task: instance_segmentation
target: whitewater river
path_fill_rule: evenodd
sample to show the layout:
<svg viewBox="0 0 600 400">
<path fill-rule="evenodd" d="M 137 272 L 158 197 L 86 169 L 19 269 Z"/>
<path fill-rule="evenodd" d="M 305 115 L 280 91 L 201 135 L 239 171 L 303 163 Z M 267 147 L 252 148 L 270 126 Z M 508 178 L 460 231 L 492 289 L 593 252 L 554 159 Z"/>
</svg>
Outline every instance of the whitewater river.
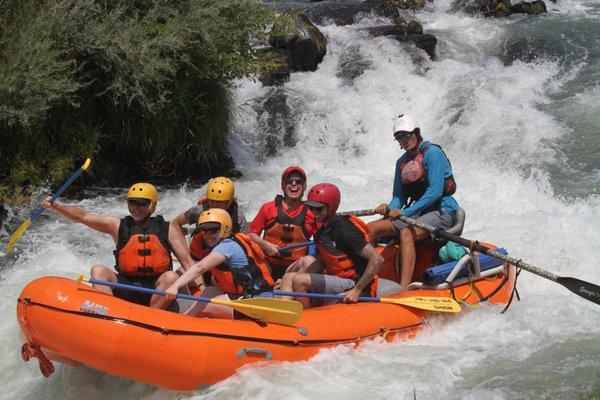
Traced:
<svg viewBox="0 0 600 400">
<path fill-rule="evenodd" d="M 237 195 L 249 218 L 278 192 L 280 171 L 289 164 L 303 165 L 309 175 L 309 185 L 324 181 L 334 182 L 342 189 L 341 210 L 366 209 L 390 199 L 395 159 L 402 153 L 391 134 L 393 120 L 400 112 L 414 115 L 420 123 L 423 135 L 444 148 L 452 162 L 458 184 L 457 199 L 467 214 L 464 237 L 500 244 L 514 256 L 546 270 L 600 284 L 600 156 L 600 3 L 567 1 L 548 3 L 549 13 L 541 16 L 516 16 L 506 19 L 482 19 L 451 12 L 450 1 L 436 0 L 414 15 L 439 40 L 437 61 L 425 60 L 420 51 L 388 38 L 371 38 L 362 28 L 387 22 L 369 15 L 351 26 L 320 26 L 328 41 L 328 52 L 316 73 L 295 73 L 282 90 L 292 111 L 281 123 L 295 128 L 295 146 L 278 145 L 278 154 L 269 158 L 262 155 L 267 139 L 263 99 L 272 89 L 248 80 L 240 82 L 234 97 L 239 106 L 229 145 L 242 176 L 237 182 Z M 591 399 L 600 397 L 600 307 L 577 296 L 555 283 L 523 271 L 517 284 L 522 298 L 502 316 L 498 306 L 483 305 L 446 324 L 434 318 L 415 340 L 389 344 L 373 342 L 356 351 L 344 346 L 326 351 L 306 362 L 277 364 L 244 369 L 222 383 L 190 393 L 173 392 L 114 377 L 84 367 L 68 368 L 57 364 L 57 371 L 48 379 L 42 377 L 36 362 L 22 363 L 15 312 L 17 294 L 31 279 L 50 274 L 75 278 L 97 262 L 112 264 L 112 240 L 52 214 L 35 223 L 24 235 L 13 255 L 0 254 L 0 399 L 240 399 L 368 399 Z M 158 211 L 170 219 L 191 205 L 204 188 L 186 186 L 161 192 Z M 126 215 L 124 197 L 110 195 L 71 202 L 101 214 Z M 359 71 L 352 80 L 345 72 L 350 68 Z"/>
</svg>

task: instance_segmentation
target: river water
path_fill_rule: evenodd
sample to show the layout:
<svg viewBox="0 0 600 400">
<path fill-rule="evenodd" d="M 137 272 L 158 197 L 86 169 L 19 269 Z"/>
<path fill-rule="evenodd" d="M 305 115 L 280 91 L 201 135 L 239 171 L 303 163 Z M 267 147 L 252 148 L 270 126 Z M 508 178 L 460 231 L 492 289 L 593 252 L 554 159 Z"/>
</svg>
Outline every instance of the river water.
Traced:
<svg viewBox="0 0 600 400">
<path fill-rule="evenodd" d="M 600 100 L 600 2 L 561 1 L 548 4 L 549 14 L 537 16 L 516 15 L 506 19 L 482 19 L 454 12 L 449 0 L 436 0 L 412 16 L 439 39 L 436 61 L 427 60 L 419 50 L 387 38 L 371 38 L 363 28 L 387 23 L 379 17 L 366 16 L 350 26 L 320 25 L 328 41 L 328 53 L 316 72 L 292 74 L 290 82 L 280 89 L 266 88 L 250 80 L 240 81 L 234 96 L 239 108 L 229 145 L 242 176 L 237 182 L 237 195 L 249 218 L 278 192 L 280 171 L 289 164 L 303 165 L 309 175 L 309 185 L 324 181 L 336 183 L 342 190 L 341 210 L 368 209 L 390 198 L 395 159 L 402 153 L 391 137 L 393 118 L 403 112 L 417 117 L 424 137 L 442 145 L 452 162 L 459 187 L 456 198 L 467 213 L 464 237 L 502 245 L 515 257 L 562 276 L 572 276 L 600 285 L 600 272 L 595 257 L 600 254 Z M 434 318 L 415 340 L 387 344 L 373 341 L 357 351 L 344 346 L 322 352 L 307 362 L 274 364 L 245 368 L 226 381 L 191 393 L 173 392 L 103 374 L 85 367 L 69 368 L 60 365 L 49 380 L 42 377 L 35 362 L 22 363 L 15 312 L 17 295 L 27 282 L 42 275 L 78 276 L 96 262 L 112 264 L 112 240 L 52 214 L 36 222 L 25 234 L 11 256 L 0 253 L 0 398 L 11 399 L 183 399 L 267 398 L 274 399 L 353 398 L 398 399 L 600 399 L 600 308 L 554 283 L 523 271 L 517 284 L 522 298 L 501 316 L 499 307 L 483 305 L 448 323 Z M 281 129 L 293 127 L 292 140 L 274 142 L 277 154 L 268 158 L 262 154 L 273 137 L 268 134 L 263 102 L 273 89 L 285 98 L 292 112 L 280 118 Z M 184 186 L 162 191 L 158 211 L 170 219 L 189 206 L 205 188 Z M 100 214 L 126 215 L 126 206 L 122 196 L 107 195 L 72 203 Z"/>
</svg>

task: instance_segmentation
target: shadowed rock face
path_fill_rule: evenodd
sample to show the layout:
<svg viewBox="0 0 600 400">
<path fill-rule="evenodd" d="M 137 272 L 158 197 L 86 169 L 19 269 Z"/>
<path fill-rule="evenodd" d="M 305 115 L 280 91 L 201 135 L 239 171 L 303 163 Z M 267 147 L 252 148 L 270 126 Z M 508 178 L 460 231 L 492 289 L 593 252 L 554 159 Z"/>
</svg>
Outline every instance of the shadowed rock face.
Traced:
<svg viewBox="0 0 600 400">
<path fill-rule="evenodd" d="M 287 96 L 284 90 L 279 88 L 274 88 L 265 95 L 262 105 L 258 104 L 258 113 L 259 129 L 266 133 L 265 137 L 266 141 L 264 146 L 263 153 L 266 157 L 271 157 L 277 155 L 282 146 L 289 147 L 294 147 L 297 142 L 295 131 L 295 121 L 296 113 L 289 106 L 287 100 Z"/>
<path fill-rule="evenodd" d="M 517 13 L 537 14 L 546 12 L 546 6 L 543 0 L 538 0 L 531 2 L 524 2 L 513 5 L 512 6 L 510 0 L 457 0 L 453 6 L 457 11 L 461 11 L 471 15 L 482 15 L 486 17 L 505 17 Z"/>
<path fill-rule="evenodd" d="M 289 65 L 290 71 L 315 71 L 322 60 L 326 53 L 326 40 L 324 36 L 306 15 L 288 12 L 281 15 L 279 19 L 273 27 L 269 38 L 269 42 L 274 48 L 278 49 L 278 53 L 283 56 L 287 57 Z"/>
<path fill-rule="evenodd" d="M 421 31 L 422 33 L 422 28 L 419 23 L 415 21 L 410 22 L 415 22 L 411 25 L 391 25 L 368 28 L 369 33 L 374 36 L 392 36 L 397 40 L 404 43 L 413 43 L 416 47 L 425 51 L 432 60 L 435 59 L 435 50 L 437 43 L 437 38 L 433 35 L 418 33 L 412 33 L 411 31 Z M 409 26 L 411 30 L 409 32 Z"/>
<path fill-rule="evenodd" d="M 362 57 L 357 46 L 350 46 L 341 56 L 336 76 L 343 80 L 344 84 L 348 85 L 352 85 L 353 81 L 371 67 L 371 62 Z"/>
</svg>

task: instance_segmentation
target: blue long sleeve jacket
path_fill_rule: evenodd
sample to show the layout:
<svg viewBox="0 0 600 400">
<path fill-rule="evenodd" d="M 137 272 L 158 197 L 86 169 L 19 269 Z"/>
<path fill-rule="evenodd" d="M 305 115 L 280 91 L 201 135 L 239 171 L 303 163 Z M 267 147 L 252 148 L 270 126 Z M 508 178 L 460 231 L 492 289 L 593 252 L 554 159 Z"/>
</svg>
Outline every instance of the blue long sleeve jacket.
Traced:
<svg viewBox="0 0 600 400">
<path fill-rule="evenodd" d="M 444 180 L 452 175 L 452 169 L 442 150 L 436 146 L 430 146 L 430 142 L 424 140 L 419 147 L 420 152 L 428 146 L 423 159 L 423 163 L 427 176 L 428 182 L 428 186 L 422 197 L 413 203 L 410 207 L 406 207 L 408 198 L 403 191 L 403 185 L 401 179 L 401 171 L 400 166 L 413 158 L 407 151 L 397 160 L 396 164 L 393 191 L 393 197 L 388 206 L 390 209 L 394 208 L 401 209 L 401 214 L 408 217 L 421 212 L 432 206 L 441 199 L 441 209 L 448 213 L 454 214 L 459 205 L 452 196 L 443 196 Z"/>
</svg>

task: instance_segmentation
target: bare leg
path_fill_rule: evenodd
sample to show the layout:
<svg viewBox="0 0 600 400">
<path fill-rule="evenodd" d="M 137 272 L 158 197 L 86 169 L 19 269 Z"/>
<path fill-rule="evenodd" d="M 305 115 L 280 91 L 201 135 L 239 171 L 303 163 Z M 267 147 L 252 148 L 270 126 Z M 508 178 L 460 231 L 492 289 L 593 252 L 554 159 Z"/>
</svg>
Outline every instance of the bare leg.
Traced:
<svg viewBox="0 0 600 400">
<path fill-rule="evenodd" d="M 155 286 L 156 290 L 160 290 L 163 291 L 169 287 L 177 280 L 179 276 L 176 272 L 172 271 L 167 271 L 160 275 L 157 281 Z M 155 294 L 151 298 L 150 303 L 150 307 L 153 308 L 166 309 L 172 301 L 167 299 L 163 296 Z"/>
<path fill-rule="evenodd" d="M 414 272 L 416 260 L 416 252 L 415 243 L 428 237 L 428 232 L 416 227 L 407 227 L 400 230 L 401 263 L 401 275 L 400 284 L 403 288 L 407 288 L 411 283 Z"/>
<path fill-rule="evenodd" d="M 206 302 L 194 302 L 184 313 L 185 315 L 198 316 L 204 313 L 205 309 L 209 306 L 215 306 L 211 304 Z M 215 286 L 208 286 L 202 293 L 203 297 L 213 298 L 223 294 L 223 291 L 219 288 Z"/>
<path fill-rule="evenodd" d="M 90 272 L 91 278 L 99 280 L 103 280 L 117 283 L 117 277 L 113 270 L 101 264 L 97 264 L 92 267 Z M 94 285 L 91 286 L 100 291 L 108 294 L 113 295 L 112 288 L 109 286 L 92 284 Z"/>
<path fill-rule="evenodd" d="M 387 219 L 380 219 L 380 220 L 369 222 L 367 225 L 370 231 L 369 235 L 370 243 L 375 247 L 378 239 L 384 237 L 394 236 L 398 233 L 396 229 L 391 222 Z"/>
</svg>

